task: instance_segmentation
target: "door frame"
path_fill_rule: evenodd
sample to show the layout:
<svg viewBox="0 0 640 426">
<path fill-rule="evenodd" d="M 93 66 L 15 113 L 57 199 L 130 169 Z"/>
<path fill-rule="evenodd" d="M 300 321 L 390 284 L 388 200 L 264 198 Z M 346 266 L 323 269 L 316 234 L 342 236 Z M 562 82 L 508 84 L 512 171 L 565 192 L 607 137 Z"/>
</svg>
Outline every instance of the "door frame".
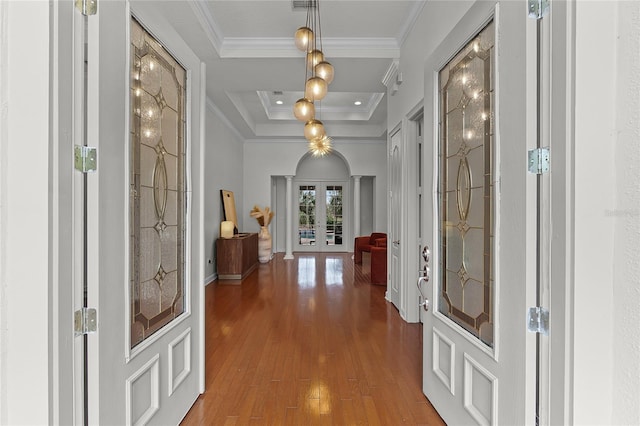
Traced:
<svg viewBox="0 0 640 426">
<path fill-rule="evenodd" d="M 396 133 L 401 132 L 402 167 L 401 176 L 401 199 L 399 216 L 401 222 L 399 234 L 400 240 L 400 265 L 398 290 L 399 294 L 399 304 L 398 308 L 400 315 L 405 321 L 410 323 L 421 322 L 419 306 L 421 299 L 416 283 L 418 279 L 419 255 L 423 243 L 420 238 L 418 206 L 419 202 L 417 198 L 418 186 L 420 179 L 417 161 L 419 152 L 417 148 L 418 128 L 417 121 L 423 119 L 424 109 L 424 102 L 420 100 L 410 111 L 389 133 L 389 162 L 388 185 L 391 189 L 391 172 L 390 168 L 391 156 L 391 139 Z M 387 228 L 390 234 L 393 227 L 391 205 L 388 205 L 388 222 Z M 394 280 L 391 254 L 388 260 L 388 270 L 390 275 L 389 286 Z M 424 176 L 424 163 L 422 172 Z"/>
<path fill-rule="evenodd" d="M 386 300 L 396 305 L 401 317 L 406 320 L 406 305 L 404 305 L 406 290 L 405 286 L 406 280 L 406 272 L 405 257 L 407 242 L 407 216 L 408 209 L 404 202 L 407 198 L 406 177 L 409 167 L 403 167 L 406 163 L 406 139 L 404 126 L 406 119 L 395 126 L 388 136 L 388 180 L 387 184 L 391 202 L 388 206 L 388 240 L 387 244 L 388 250 L 387 262 L 388 270 Z M 398 170 L 398 194 L 393 193 L 394 166 L 393 161 L 394 139 L 397 134 L 400 139 L 397 144 L 399 148 Z M 393 285 L 397 286 L 397 296 L 393 296 Z M 397 262 L 394 261 L 394 253 L 397 249 Z M 397 209 L 397 217 L 394 217 L 394 209 Z M 394 237 L 399 240 L 398 244 L 394 243 Z M 393 231 L 397 225 L 397 236 Z M 398 221 L 398 225 L 394 224 L 394 219 Z"/>
<path fill-rule="evenodd" d="M 403 120 L 403 127 L 405 131 L 405 167 L 406 181 L 405 202 L 402 207 L 407 210 L 404 215 L 406 224 L 403 237 L 405 243 L 404 262 L 405 278 L 403 282 L 403 291 L 401 295 L 401 302 L 404 307 L 404 314 L 403 319 L 408 322 L 422 322 L 421 312 L 418 305 L 422 302 L 420 293 L 416 284 L 419 277 L 420 259 L 420 254 L 422 247 L 421 213 L 423 209 L 422 205 L 424 201 L 424 186 L 420 187 L 420 182 L 424 182 L 425 167 L 424 162 L 417 147 L 418 137 L 418 123 L 421 119 L 424 123 L 424 102 L 422 99 L 406 116 Z M 424 138 L 424 124 L 422 128 L 422 153 L 425 149 Z M 419 194 L 421 197 L 422 203 L 417 199 Z M 421 171 L 418 162 L 423 165 Z"/>
<path fill-rule="evenodd" d="M 315 185 L 318 192 L 318 186 L 323 187 L 324 196 L 326 196 L 326 186 L 331 184 L 342 185 L 343 189 L 343 243 L 340 250 L 334 250 L 326 249 L 326 247 L 337 247 L 324 244 L 322 249 L 319 249 L 320 245 L 316 244 L 311 246 L 301 246 L 298 242 L 298 219 L 297 214 L 294 214 L 295 217 L 291 224 L 291 235 L 294 236 L 293 247 L 293 252 L 347 252 L 349 249 L 348 245 L 349 241 L 348 234 L 350 236 L 352 219 L 350 213 L 351 212 L 350 203 L 344 201 L 351 200 L 350 196 L 351 192 L 350 179 L 340 180 L 297 179 L 294 177 L 292 185 L 294 193 L 294 202 L 293 213 L 298 212 L 299 206 L 298 202 L 299 198 L 299 185 Z M 319 199 L 316 193 L 316 212 L 318 207 L 317 199 Z M 316 229 L 317 227 L 317 215 L 316 217 Z"/>
</svg>

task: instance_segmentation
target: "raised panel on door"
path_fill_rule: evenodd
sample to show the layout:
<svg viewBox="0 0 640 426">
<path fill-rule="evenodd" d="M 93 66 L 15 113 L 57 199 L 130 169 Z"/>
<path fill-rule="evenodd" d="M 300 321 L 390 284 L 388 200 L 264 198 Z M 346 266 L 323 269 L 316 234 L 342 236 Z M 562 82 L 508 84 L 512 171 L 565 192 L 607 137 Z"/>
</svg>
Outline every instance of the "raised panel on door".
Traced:
<svg viewBox="0 0 640 426">
<path fill-rule="evenodd" d="M 89 143 L 99 148 L 98 172 L 89 176 L 88 224 L 89 276 L 88 297 L 98 309 L 98 333 L 89 336 L 88 355 L 88 407 L 89 422 L 97 424 L 178 424 L 203 389 L 202 344 L 203 318 L 202 314 L 203 254 L 201 249 L 202 219 L 200 213 L 202 183 L 198 159 L 202 152 L 202 136 L 200 132 L 203 73 L 199 61 L 159 14 L 162 9 L 141 3 L 101 2 L 96 15 L 88 18 L 88 115 Z"/>
<path fill-rule="evenodd" d="M 535 204 L 535 191 L 530 191 L 526 163 L 518 160 L 527 153 L 526 76 L 523 58 L 527 53 L 527 11 L 509 2 L 476 2 L 425 64 L 425 133 L 431 132 L 432 139 L 425 137 L 424 164 L 434 172 L 425 176 L 424 188 L 433 188 L 433 195 L 425 198 L 423 243 L 431 249 L 423 262 L 428 276 L 419 283 L 423 292 L 431 297 L 429 311 L 424 313 L 424 340 L 423 391 L 448 424 L 525 424 L 534 420 L 535 358 L 535 339 L 527 330 L 523 319 L 534 285 L 527 272 L 536 259 L 526 244 L 536 227 L 528 207 Z"/>
</svg>

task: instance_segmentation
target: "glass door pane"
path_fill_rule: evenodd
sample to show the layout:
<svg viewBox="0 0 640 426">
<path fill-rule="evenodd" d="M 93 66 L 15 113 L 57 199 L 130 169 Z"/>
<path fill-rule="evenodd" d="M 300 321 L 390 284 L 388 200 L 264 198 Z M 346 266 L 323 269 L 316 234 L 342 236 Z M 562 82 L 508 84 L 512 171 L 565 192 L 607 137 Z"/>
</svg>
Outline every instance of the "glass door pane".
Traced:
<svg viewBox="0 0 640 426">
<path fill-rule="evenodd" d="M 439 311 L 489 346 L 493 346 L 493 304 L 494 278 L 493 274 L 494 252 L 493 232 L 494 228 L 494 158 L 493 99 L 494 26 L 492 22 L 483 30 L 439 72 L 440 94 L 440 183 L 439 194 L 441 205 L 440 243 L 442 264 Z"/>
<path fill-rule="evenodd" d="M 174 58 L 147 32 L 133 19 L 131 25 L 131 78 L 130 147 L 131 151 L 130 174 L 130 200 L 131 280 L 130 284 L 131 316 L 131 348 L 136 346 L 176 318 L 184 312 L 186 246 L 185 155 L 186 150 L 184 137 L 186 72 Z"/>
<path fill-rule="evenodd" d="M 346 251 L 346 242 L 344 236 L 348 228 L 345 222 L 344 200 L 345 194 L 345 182 L 328 183 L 308 182 L 297 182 L 298 206 L 298 215 L 297 224 L 293 232 L 297 235 L 294 244 L 294 251 Z"/>
<path fill-rule="evenodd" d="M 339 246 L 343 245 L 343 189 L 342 185 L 326 185 L 325 196 L 326 201 L 325 208 L 325 241 L 326 245 Z"/>
<path fill-rule="evenodd" d="M 298 193 L 298 245 L 303 246 L 314 246 L 316 243 L 316 185 L 300 185 Z"/>
</svg>

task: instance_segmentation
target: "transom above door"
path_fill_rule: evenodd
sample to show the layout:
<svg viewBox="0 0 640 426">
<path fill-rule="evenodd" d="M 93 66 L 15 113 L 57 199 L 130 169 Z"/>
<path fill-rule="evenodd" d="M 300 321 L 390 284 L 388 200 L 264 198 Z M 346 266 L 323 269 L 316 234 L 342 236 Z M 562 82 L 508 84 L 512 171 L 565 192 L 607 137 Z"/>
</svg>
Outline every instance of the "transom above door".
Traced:
<svg viewBox="0 0 640 426">
<path fill-rule="evenodd" d="M 341 252 L 348 250 L 345 238 L 345 222 L 346 218 L 344 207 L 345 191 L 347 187 L 347 182 L 297 182 L 295 187 L 297 196 L 297 219 L 294 223 L 294 250 L 299 251 L 314 251 L 318 252 L 329 251 Z"/>
</svg>

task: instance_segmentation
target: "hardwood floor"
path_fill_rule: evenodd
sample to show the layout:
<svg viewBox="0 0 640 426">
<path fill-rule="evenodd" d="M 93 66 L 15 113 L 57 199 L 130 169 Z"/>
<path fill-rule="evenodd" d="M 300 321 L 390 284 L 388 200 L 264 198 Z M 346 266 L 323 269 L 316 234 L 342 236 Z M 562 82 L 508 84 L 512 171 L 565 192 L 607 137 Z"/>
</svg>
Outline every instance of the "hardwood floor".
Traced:
<svg viewBox="0 0 640 426">
<path fill-rule="evenodd" d="M 421 390 L 422 364 L 422 325 L 404 323 L 393 305 L 384 300 L 385 287 L 369 285 L 369 259 L 367 254 L 362 265 L 354 265 L 350 254 L 295 253 L 295 260 L 284 261 L 280 252 L 270 263 L 261 265 L 239 285 L 228 285 L 232 281 L 216 281 L 206 287 L 206 392 L 200 396 L 183 421 L 183 425 L 438 425 L 444 424 Z"/>
</svg>

